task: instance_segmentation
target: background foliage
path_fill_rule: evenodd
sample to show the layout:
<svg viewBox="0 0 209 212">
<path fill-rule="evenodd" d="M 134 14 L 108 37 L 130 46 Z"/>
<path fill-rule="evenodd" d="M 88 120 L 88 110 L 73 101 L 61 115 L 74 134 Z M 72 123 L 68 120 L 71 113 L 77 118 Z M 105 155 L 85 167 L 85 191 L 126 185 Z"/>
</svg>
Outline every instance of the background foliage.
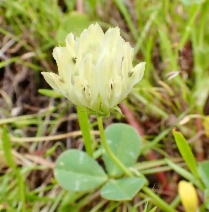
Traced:
<svg viewBox="0 0 209 212">
<path fill-rule="evenodd" d="M 64 44 L 65 35 L 71 32 L 78 34 L 91 23 L 98 22 L 105 30 L 112 26 L 119 26 L 125 40 L 130 42 L 135 49 L 135 63 L 146 60 L 146 70 L 144 78 L 135 88 L 129 96 L 127 102 L 120 105 L 126 117 L 117 116 L 113 115 L 106 120 L 106 126 L 113 122 L 126 122 L 133 124 L 131 117 L 136 121 L 138 130 L 143 138 L 142 154 L 136 165 L 137 170 L 147 175 L 151 187 L 169 203 L 177 194 L 176 186 L 181 177 L 177 171 L 163 159 L 167 158 L 183 169 L 187 169 L 181 158 L 171 132 L 172 126 L 177 126 L 187 139 L 194 153 L 196 161 L 203 161 L 208 159 L 209 137 L 209 44 L 209 1 L 183 1 L 113 0 L 92 0 L 84 1 L 67 0 L 63 1 L 51 0 L 1 0 L 0 5 L 0 122 L 1 127 L 0 156 L 0 211 L 45 211 L 49 212 L 58 211 L 120 211 L 124 210 L 133 211 L 141 211 L 147 200 L 143 193 L 138 194 L 132 202 L 113 202 L 102 199 L 98 191 L 87 194 L 68 192 L 60 188 L 54 179 L 52 170 L 56 159 L 64 150 L 71 148 L 83 149 L 83 145 L 75 110 L 71 103 L 55 93 L 49 93 L 45 96 L 39 93 L 38 89 L 49 88 L 39 72 L 44 71 L 58 71 L 52 56 L 52 50 L 55 46 Z M 95 158 L 99 158 L 101 154 L 97 140 L 98 131 L 95 127 L 95 118 L 91 117 L 92 129 L 95 136 Z M 169 181 L 169 189 L 166 190 L 159 173 L 163 174 L 166 178 L 165 183 Z M 129 109 L 127 114 L 123 104 Z M 205 177 L 205 184 L 209 183 Z M 179 212 L 183 208 L 179 205 Z"/>
</svg>

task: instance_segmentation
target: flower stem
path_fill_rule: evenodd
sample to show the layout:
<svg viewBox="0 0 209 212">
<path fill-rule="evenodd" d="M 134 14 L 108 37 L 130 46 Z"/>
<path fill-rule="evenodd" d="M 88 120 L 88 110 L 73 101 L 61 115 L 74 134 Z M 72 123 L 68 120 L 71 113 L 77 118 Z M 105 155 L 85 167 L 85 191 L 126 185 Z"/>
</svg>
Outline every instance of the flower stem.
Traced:
<svg viewBox="0 0 209 212">
<path fill-rule="evenodd" d="M 117 166 L 128 176 L 131 177 L 134 175 L 128 170 L 128 168 L 124 166 L 121 162 L 114 154 L 110 148 L 107 142 L 105 135 L 103 126 L 103 122 L 102 117 L 98 117 L 97 120 L 98 118 L 98 125 L 100 133 L 101 140 L 101 144 L 102 143 L 104 148 L 108 155 Z"/>
<path fill-rule="evenodd" d="M 98 117 L 98 125 L 100 133 L 101 141 L 102 144 L 105 150 L 114 163 L 124 172 L 127 176 L 132 177 L 134 176 L 132 172 L 119 161 L 119 160 L 114 154 L 110 148 L 107 142 L 105 135 L 103 126 L 103 122 L 102 117 Z M 158 207 L 164 211 L 169 212 L 176 212 L 176 210 L 171 207 L 157 195 L 149 188 L 145 186 L 142 189 L 153 201 Z"/>
<path fill-rule="evenodd" d="M 80 106 L 77 106 L 78 121 L 79 121 L 80 128 L 82 132 L 83 140 L 84 138 L 84 143 L 86 151 L 88 154 L 88 155 L 92 157 L 93 156 L 92 141 L 90 131 L 90 127 L 89 123 L 88 116 L 84 108 Z"/>
</svg>

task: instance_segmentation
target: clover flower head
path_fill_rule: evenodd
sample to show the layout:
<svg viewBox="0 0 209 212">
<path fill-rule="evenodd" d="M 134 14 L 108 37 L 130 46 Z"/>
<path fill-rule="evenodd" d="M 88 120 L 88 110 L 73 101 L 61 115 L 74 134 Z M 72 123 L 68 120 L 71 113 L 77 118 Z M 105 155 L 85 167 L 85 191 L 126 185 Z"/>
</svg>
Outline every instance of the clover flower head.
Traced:
<svg viewBox="0 0 209 212">
<path fill-rule="evenodd" d="M 190 183 L 186 181 L 183 180 L 179 182 L 178 187 L 178 192 L 180 196 L 181 201 L 186 212 L 196 212 L 198 208 L 198 199 L 196 191 L 193 185 L 193 184 Z"/>
<path fill-rule="evenodd" d="M 132 65 L 133 55 L 134 51 L 130 44 L 123 39 L 120 35 L 120 31 L 118 27 L 109 29 L 104 33 L 100 26 L 97 24 L 92 24 L 81 33 L 80 37 L 75 37 L 72 33 L 68 34 L 65 41 L 67 46 L 63 47 L 54 47 L 53 56 L 57 63 L 59 74 L 47 72 L 42 72 L 45 79 L 53 89 L 61 93 L 74 104 L 79 106 L 83 106 L 88 109 L 91 113 L 103 116 L 107 116 L 111 110 L 116 109 L 118 104 L 127 97 L 134 85 L 140 81 L 144 74 L 145 64 L 144 62 L 140 63 L 134 67 Z"/>
</svg>

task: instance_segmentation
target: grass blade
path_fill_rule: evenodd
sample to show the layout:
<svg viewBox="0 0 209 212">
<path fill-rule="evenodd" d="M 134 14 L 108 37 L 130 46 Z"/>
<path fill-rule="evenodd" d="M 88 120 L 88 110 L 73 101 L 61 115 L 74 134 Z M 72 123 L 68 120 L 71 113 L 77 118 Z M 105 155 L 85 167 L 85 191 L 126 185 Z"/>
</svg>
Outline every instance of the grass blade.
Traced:
<svg viewBox="0 0 209 212">
<path fill-rule="evenodd" d="M 13 168 L 17 167 L 16 166 L 12 153 L 11 141 L 10 139 L 8 130 L 6 126 L 3 126 L 2 135 L 1 137 L 2 141 L 3 147 L 5 158 L 7 162 L 9 167 Z"/>
<path fill-rule="evenodd" d="M 189 145 L 183 135 L 174 128 L 172 131 L 178 148 L 180 152 L 180 153 L 185 161 L 188 167 L 193 174 L 196 178 L 199 178 L 198 170 L 196 161 L 194 156 Z"/>
</svg>

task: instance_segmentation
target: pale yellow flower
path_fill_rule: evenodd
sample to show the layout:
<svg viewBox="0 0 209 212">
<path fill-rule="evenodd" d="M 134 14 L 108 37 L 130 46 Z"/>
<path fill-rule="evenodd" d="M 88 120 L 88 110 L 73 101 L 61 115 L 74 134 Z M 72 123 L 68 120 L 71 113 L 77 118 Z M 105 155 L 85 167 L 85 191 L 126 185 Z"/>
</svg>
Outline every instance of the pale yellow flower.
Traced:
<svg viewBox="0 0 209 212">
<path fill-rule="evenodd" d="M 98 24 L 93 24 L 82 32 L 81 36 L 75 38 L 72 33 L 68 34 L 66 38 L 66 47 L 56 47 L 53 52 L 53 56 L 57 62 L 59 74 L 46 72 L 42 72 L 45 79 L 53 89 L 61 93 L 73 103 L 76 105 L 85 107 L 94 114 L 103 115 L 108 115 L 111 110 L 116 108 L 117 105 L 124 99 L 125 99 L 135 84 L 139 82 L 143 76 L 145 67 L 145 62 L 140 63 L 133 68 L 132 64 L 133 56 L 133 49 L 127 41 L 126 43 L 120 35 L 120 31 L 118 27 L 109 29 L 105 34 Z"/>
<path fill-rule="evenodd" d="M 182 181 L 179 182 L 178 187 L 178 193 L 179 193 L 182 204 L 186 212 L 196 212 L 198 208 L 198 199 L 196 191 L 193 185 L 193 184 L 190 183 L 182 180 Z"/>
</svg>

